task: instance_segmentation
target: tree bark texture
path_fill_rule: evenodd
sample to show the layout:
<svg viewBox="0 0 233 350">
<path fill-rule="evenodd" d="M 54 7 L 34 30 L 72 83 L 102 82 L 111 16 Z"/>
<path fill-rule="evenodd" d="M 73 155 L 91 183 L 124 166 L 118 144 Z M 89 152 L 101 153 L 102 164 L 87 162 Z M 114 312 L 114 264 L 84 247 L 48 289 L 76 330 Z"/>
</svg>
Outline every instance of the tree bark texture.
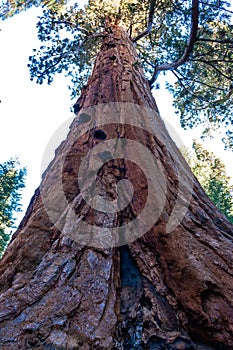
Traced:
<svg viewBox="0 0 233 350">
<path fill-rule="evenodd" d="M 194 349 L 198 350 L 233 349 L 233 249 L 232 226 L 207 197 L 189 169 L 185 168 L 186 175 L 192 179 L 193 186 L 187 211 L 181 221 L 171 232 L 167 232 L 166 227 L 178 196 L 178 185 L 177 164 L 182 162 L 182 157 L 175 144 L 171 140 L 159 115 L 158 110 L 140 66 L 134 47 L 124 30 L 117 26 L 109 28 L 96 61 L 93 72 L 76 105 L 77 115 L 72 123 L 68 136 L 55 152 L 55 156 L 43 176 L 42 185 L 56 206 L 63 229 L 59 229 L 49 216 L 43 202 L 40 189 L 35 192 L 24 218 L 15 234 L 0 264 L 0 350 L 16 349 L 76 349 L 80 350 L 97 349 L 160 349 Z M 72 229 L 72 224 L 54 189 L 58 178 L 57 165 L 62 156 L 66 152 L 62 176 L 67 201 L 86 222 L 101 227 L 104 221 L 109 228 L 136 217 L 144 205 L 148 191 L 146 179 L 139 167 L 125 158 L 110 160 L 103 165 L 96 180 L 99 193 L 107 198 L 116 198 L 116 185 L 119 179 L 127 178 L 134 186 L 134 200 L 119 213 L 102 213 L 93 209 L 81 199 L 76 177 L 83 156 L 93 147 L 103 142 L 103 134 L 106 140 L 125 138 L 138 141 L 156 157 L 160 168 L 167 180 L 166 202 L 162 212 L 155 224 L 141 237 L 122 246 L 102 249 L 94 244 L 81 244 L 64 233 L 65 228 Z M 130 103 L 151 109 L 155 112 L 152 122 L 173 148 L 173 157 L 166 146 L 160 139 L 143 129 L 122 122 L 103 125 L 101 129 L 90 128 L 76 140 L 74 136 L 79 126 L 94 122 L 83 111 L 89 107 L 117 102 Z"/>
</svg>

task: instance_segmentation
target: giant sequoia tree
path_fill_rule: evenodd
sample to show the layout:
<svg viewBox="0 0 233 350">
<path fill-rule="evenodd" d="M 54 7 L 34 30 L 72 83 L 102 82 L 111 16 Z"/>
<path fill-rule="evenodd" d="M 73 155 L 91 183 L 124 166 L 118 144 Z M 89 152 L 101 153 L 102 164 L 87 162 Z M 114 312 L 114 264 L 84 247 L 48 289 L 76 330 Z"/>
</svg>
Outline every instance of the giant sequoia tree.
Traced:
<svg viewBox="0 0 233 350">
<path fill-rule="evenodd" d="M 65 70 L 75 83 L 85 81 L 97 52 L 93 70 L 75 105 L 76 114 L 67 137 L 56 150 L 54 158 L 43 175 L 40 188 L 35 192 L 28 209 L 1 262 L 0 345 L 4 349 L 231 349 L 233 342 L 232 226 L 208 198 L 195 178 L 165 128 L 150 90 L 160 71 L 170 70 L 176 75 L 177 81 L 172 89 L 184 125 L 196 123 L 202 120 L 206 128 L 227 126 L 231 121 L 232 74 L 231 27 L 225 1 L 117 1 L 91 1 L 83 11 L 74 6 L 67 11 L 64 3 L 49 2 L 38 26 L 40 39 L 46 43 L 31 59 L 31 74 L 41 83 L 46 76 L 50 82 L 54 73 Z M 16 11 L 12 0 L 5 9 L 5 17 Z M 231 131 L 227 129 L 225 144 L 231 147 Z M 28 7 L 38 2 L 27 2 Z"/>
</svg>

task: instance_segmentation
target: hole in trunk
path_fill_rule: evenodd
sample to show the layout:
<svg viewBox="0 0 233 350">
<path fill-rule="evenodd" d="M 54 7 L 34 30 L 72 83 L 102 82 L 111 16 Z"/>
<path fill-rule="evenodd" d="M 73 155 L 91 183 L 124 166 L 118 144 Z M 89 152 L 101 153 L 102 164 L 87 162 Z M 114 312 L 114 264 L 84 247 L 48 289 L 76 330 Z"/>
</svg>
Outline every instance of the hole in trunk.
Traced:
<svg viewBox="0 0 233 350">
<path fill-rule="evenodd" d="M 117 57 L 114 55 L 113 55 L 108 58 L 112 61 L 116 60 Z"/>
<path fill-rule="evenodd" d="M 94 134 L 94 138 L 102 140 L 105 140 L 107 136 L 104 132 L 103 130 L 99 129 L 95 131 Z"/>
</svg>

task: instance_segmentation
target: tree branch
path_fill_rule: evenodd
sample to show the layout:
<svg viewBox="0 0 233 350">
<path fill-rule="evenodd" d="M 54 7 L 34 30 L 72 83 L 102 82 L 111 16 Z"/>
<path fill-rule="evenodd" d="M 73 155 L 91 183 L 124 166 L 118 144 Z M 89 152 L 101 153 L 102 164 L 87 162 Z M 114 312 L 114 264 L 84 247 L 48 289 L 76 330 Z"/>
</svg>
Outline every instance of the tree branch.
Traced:
<svg viewBox="0 0 233 350">
<path fill-rule="evenodd" d="M 46 75 L 50 70 L 58 65 L 62 60 L 62 59 L 66 58 L 66 57 L 71 55 L 71 53 L 70 51 L 66 51 L 60 55 L 59 56 L 56 62 L 51 65 L 48 67 L 39 75 L 36 77 L 40 78 Z M 76 50 L 76 52 L 79 52 L 84 45 L 90 38 L 94 38 L 103 37 L 107 35 L 107 33 L 106 32 L 102 32 L 100 33 L 96 33 L 90 34 L 89 32 L 89 36 L 86 36 L 83 40 L 78 46 Z"/>
<path fill-rule="evenodd" d="M 203 63 L 210 66 L 211 67 L 221 75 L 227 79 L 231 81 L 232 80 L 230 76 L 228 76 L 225 74 L 210 61 L 205 60 L 201 59 L 197 59 L 199 60 L 192 60 L 194 63 L 195 61 Z"/>
<path fill-rule="evenodd" d="M 233 14 L 233 11 L 227 9 L 218 5 L 211 4 L 207 2 L 201 1 L 202 4 L 205 5 L 217 8 L 219 10 L 220 10 Z"/>
<path fill-rule="evenodd" d="M 155 7 L 156 5 L 156 0 L 151 0 L 150 5 L 149 13 L 147 23 L 147 28 L 142 32 L 134 38 L 132 40 L 133 42 L 137 42 L 139 40 L 143 37 L 147 36 L 151 31 L 153 23 Z"/>
<path fill-rule="evenodd" d="M 193 49 L 194 45 L 197 40 L 198 21 L 199 13 L 199 0 L 192 0 L 192 12 L 191 27 L 189 39 L 183 54 L 181 58 L 173 62 L 166 64 L 162 64 L 158 66 L 156 66 L 153 74 L 150 80 L 149 81 L 150 86 L 152 86 L 156 79 L 160 71 L 173 70 L 177 68 L 187 62 L 189 56 Z"/>
<path fill-rule="evenodd" d="M 214 101 L 215 104 L 223 103 L 229 100 L 230 98 L 233 94 L 233 89 L 230 89 L 226 96 Z"/>
<path fill-rule="evenodd" d="M 77 26 L 72 22 L 65 20 L 66 21 L 61 21 L 55 20 L 57 21 L 53 21 L 53 23 L 58 24 L 63 24 L 68 25 L 74 28 L 79 31 L 83 32 L 84 34 L 88 35 L 90 34 L 89 31 L 84 28 Z"/>
<path fill-rule="evenodd" d="M 231 39 L 222 39 L 224 40 L 217 39 L 201 38 L 197 38 L 197 41 L 209 42 L 225 44 L 232 44 L 233 42 L 233 40 Z"/>
<path fill-rule="evenodd" d="M 191 87 L 188 84 L 188 88 L 187 85 L 186 87 L 182 80 L 179 76 L 175 70 L 172 70 L 172 72 L 179 82 L 180 84 L 188 93 L 196 98 L 202 102 L 203 102 L 199 95 L 198 95 L 192 91 Z M 203 106 L 203 105 L 199 108 L 196 107 L 196 110 L 200 109 L 201 110 L 205 109 L 208 107 L 207 106 Z M 193 105 L 195 105 L 192 102 L 190 103 Z"/>
<path fill-rule="evenodd" d="M 172 72 L 174 73 L 174 76 L 176 72 L 177 76 L 179 76 L 180 75 L 184 80 L 191 81 L 191 82 L 200 84 L 208 87 L 217 91 L 221 91 L 224 92 L 225 90 L 225 89 L 211 85 L 208 84 L 199 80 L 195 79 L 194 80 L 191 76 L 190 78 L 186 77 L 180 72 L 178 72 L 177 70 Z"/>
</svg>

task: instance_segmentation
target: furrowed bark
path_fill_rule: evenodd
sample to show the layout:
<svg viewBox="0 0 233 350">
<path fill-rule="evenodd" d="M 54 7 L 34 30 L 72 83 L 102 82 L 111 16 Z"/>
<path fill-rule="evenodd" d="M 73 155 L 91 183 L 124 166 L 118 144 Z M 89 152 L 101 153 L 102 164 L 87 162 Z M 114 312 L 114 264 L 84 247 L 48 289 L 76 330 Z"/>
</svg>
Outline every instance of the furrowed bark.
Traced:
<svg viewBox="0 0 233 350">
<path fill-rule="evenodd" d="M 166 202 L 162 213 L 152 228 L 143 236 L 127 245 L 116 248 L 103 249 L 82 245 L 68 237 L 51 222 L 42 200 L 40 190 L 36 191 L 24 218 L 0 264 L 0 346 L 2 350 L 15 349 L 129 349 L 194 349 L 198 350 L 231 349 L 233 342 L 233 276 L 232 271 L 233 253 L 232 226 L 207 197 L 194 176 L 192 194 L 185 217 L 172 232 L 167 233 L 166 226 L 179 194 L 177 167 L 183 157 L 169 136 L 161 119 L 147 82 L 139 65 L 134 47 L 124 30 L 117 26 L 112 28 L 104 40 L 91 77 L 77 102 L 78 113 L 71 126 L 67 138 L 56 151 L 55 157 L 44 174 L 42 184 L 49 193 L 61 215 L 59 219 L 67 225 L 66 209 L 58 200 L 54 187 L 58 178 L 57 165 L 63 154 L 67 153 L 63 168 L 63 184 L 69 204 L 74 206 L 78 215 L 84 216 L 87 222 L 101 226 L 104 220 L 110 227 L 120 225 L 121 221 L 133 219 L 144 204 L 148 189 L 145 177 L 140 167 L 124 159 L 114 159 L 105 164 L 98 175 L 97 188 L 103 196 L 116 196 L 116 184 L 120 178 L 127 178 L 132 181 L 135 192 L 134 201 L 118 215 L 109 213 L 104 216 L 81 201 L 79 187 L 77 183 L 77 174 L 82 158 L 94 146 L 103 141 L 96 140 L 94 130 L 90 129 L 77 140 L 73 138 L 80 124 L 92 122 L 83 112 L 90 107 L 114 102 L 129 103 L 152 109 L 154 113 L 152 122 L 173 148 L 173 157 L 169 151 L 167 144 L 153 134 L 141 128 L 123 123 L 104 125 L 101 130 L 109 139 L 125 138 L 138 141 L 156 157 L 160 168 L 167 180 Z M 186 167 L 186 173 L 192 178 L 191 171 Z M 144 126 L 150 120 L 143 120 Z"/>
</svg>

